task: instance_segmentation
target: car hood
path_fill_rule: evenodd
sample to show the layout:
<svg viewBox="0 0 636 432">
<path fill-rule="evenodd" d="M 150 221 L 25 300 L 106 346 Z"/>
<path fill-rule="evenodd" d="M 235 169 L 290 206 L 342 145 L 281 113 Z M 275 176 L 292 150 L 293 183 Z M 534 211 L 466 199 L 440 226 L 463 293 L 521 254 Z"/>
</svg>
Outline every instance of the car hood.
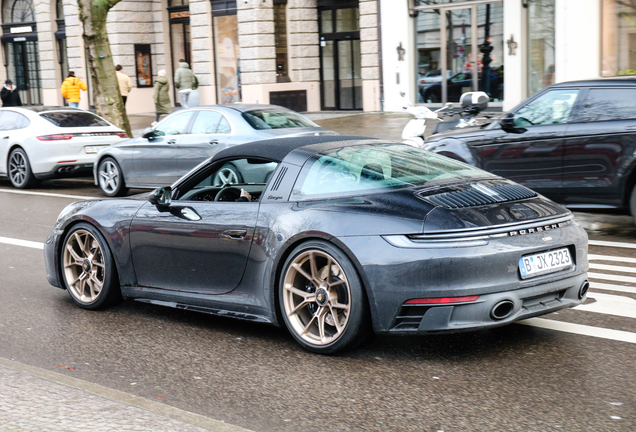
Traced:
<svg viewBox="0 0 636 432">
<path fill-rule="evenodd" d="M 287 128 L 273 129 L 259 130 L 258 133 L 265 138 L 276 138 L 290 136 L 290 137 L 307 136 L 334 135 L 339 135 L 337 132 L 328 130 L 321 127 L 305 127 L 303 128 Z"/>
<path fill-rule="evenodd" d="M 325 210 L 373 215 L 383 218 L 383 232 L 398 233 L 398 229 L 410 229 L 410 232 L 400 232 L 400 234 L 437 234 L 470 231 L 516 225 L 566 216 L 570 214 L 568 210 L 531 190 L 508 180 L 490 177 L 461 183 L 414 188 L 406 188 L 380 194 L 298 203 L 301 208 L 315 207 Z"/>
</svg>

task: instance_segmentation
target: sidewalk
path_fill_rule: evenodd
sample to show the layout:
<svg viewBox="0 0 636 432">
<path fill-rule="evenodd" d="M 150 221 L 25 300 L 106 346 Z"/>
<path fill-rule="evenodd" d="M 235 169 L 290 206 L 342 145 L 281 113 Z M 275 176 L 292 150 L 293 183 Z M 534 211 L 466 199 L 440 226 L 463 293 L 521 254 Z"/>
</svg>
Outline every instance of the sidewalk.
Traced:
<svg viewBox="0 0 636 432">
<path fill-rule="evenodd" d="M 172 407 L 168 405 L 97 385 L 61 374 L 0 358 L 0 432 L 38 432 L 51 431 L 87 432 L 94 431 L 105 432 L 142 431 L 165 432 L 250 432 L 241 428 Z"/>
</svg>

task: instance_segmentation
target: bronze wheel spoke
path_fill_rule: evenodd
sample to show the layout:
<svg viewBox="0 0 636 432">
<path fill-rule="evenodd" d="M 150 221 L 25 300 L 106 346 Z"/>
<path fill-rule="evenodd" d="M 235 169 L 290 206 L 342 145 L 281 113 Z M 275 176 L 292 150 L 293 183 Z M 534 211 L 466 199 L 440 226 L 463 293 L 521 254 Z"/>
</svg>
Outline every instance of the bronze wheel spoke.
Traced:
<svg viewBox="0 0 636 432">
<path fill-rule="evenodd" d="M 338 334 L 342 332 L 342 328 L 340 324 L 338 314 L 330 304 L 329 307 L 332 316 L 334 320 L 334 324 L 336 328 Z"/>
<path fill-rule="evenodd" d="M 311 273 L 313 280 L 314 281 L 320 281 L 320 273 L 318 272 L 317 265 L 315 257 L 315 253 L 311 252 L 309 256 L 310 265 Z"/>
<path fill-rule="evenodd" d="M 294 269 L 309 281 L 314 281 L 312 276 L 311 276 L 305 272 L 299 264 L 295 263 L 293 263 L 292 266 Z"/>
</svg>

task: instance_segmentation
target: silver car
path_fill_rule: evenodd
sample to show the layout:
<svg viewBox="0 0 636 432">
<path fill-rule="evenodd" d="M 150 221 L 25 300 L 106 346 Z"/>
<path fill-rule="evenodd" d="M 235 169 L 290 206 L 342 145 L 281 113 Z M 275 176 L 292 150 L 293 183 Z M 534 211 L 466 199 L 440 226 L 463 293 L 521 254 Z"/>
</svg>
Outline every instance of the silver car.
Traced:
<svg viewBox="0 0 636 432">
<path fill-rule="evenodd" d="M 228 104 L 200 107 L 178 111 L 168 116 L 154 127 L 146 129 L 141 137 L 111 146 L 99 154 L 94 167 L 94 180 L 106 196 L 120 196 L 126 193 L 128 188 L 155 188 L 171 184 L 204 160 L 229 147 L 248 142 L 278 137 L 312 135 L 339 135 L 320 127 L 302 115 L 282 107 L 272 105 Z M 266 183 L 272 170 L 266 164 L 258 165 L 257 171 L 228 163 L 214 180 L 217 185 L 240 183 Z"/>
</svg>

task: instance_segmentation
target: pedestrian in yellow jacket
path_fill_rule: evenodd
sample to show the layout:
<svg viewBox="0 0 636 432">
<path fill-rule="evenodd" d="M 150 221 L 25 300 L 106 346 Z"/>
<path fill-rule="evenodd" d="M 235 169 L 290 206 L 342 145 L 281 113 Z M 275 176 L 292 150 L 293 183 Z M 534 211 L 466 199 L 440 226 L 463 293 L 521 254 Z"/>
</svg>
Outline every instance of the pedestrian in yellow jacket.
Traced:
<svg viewBox="0 0 636 432">
<path fill-rule="evenodd" d="M 63 83 L 61 87 L 61 92 L 62 96 L 66 99 L 71 107 L 79 107 L 80 97 L 80 90 L 86 91 L 87 87 L 85 82 L 79 78 L 75 77 L 75 73 L 73 71 L 69 71 L 69 75 Z"/>
</svg>

